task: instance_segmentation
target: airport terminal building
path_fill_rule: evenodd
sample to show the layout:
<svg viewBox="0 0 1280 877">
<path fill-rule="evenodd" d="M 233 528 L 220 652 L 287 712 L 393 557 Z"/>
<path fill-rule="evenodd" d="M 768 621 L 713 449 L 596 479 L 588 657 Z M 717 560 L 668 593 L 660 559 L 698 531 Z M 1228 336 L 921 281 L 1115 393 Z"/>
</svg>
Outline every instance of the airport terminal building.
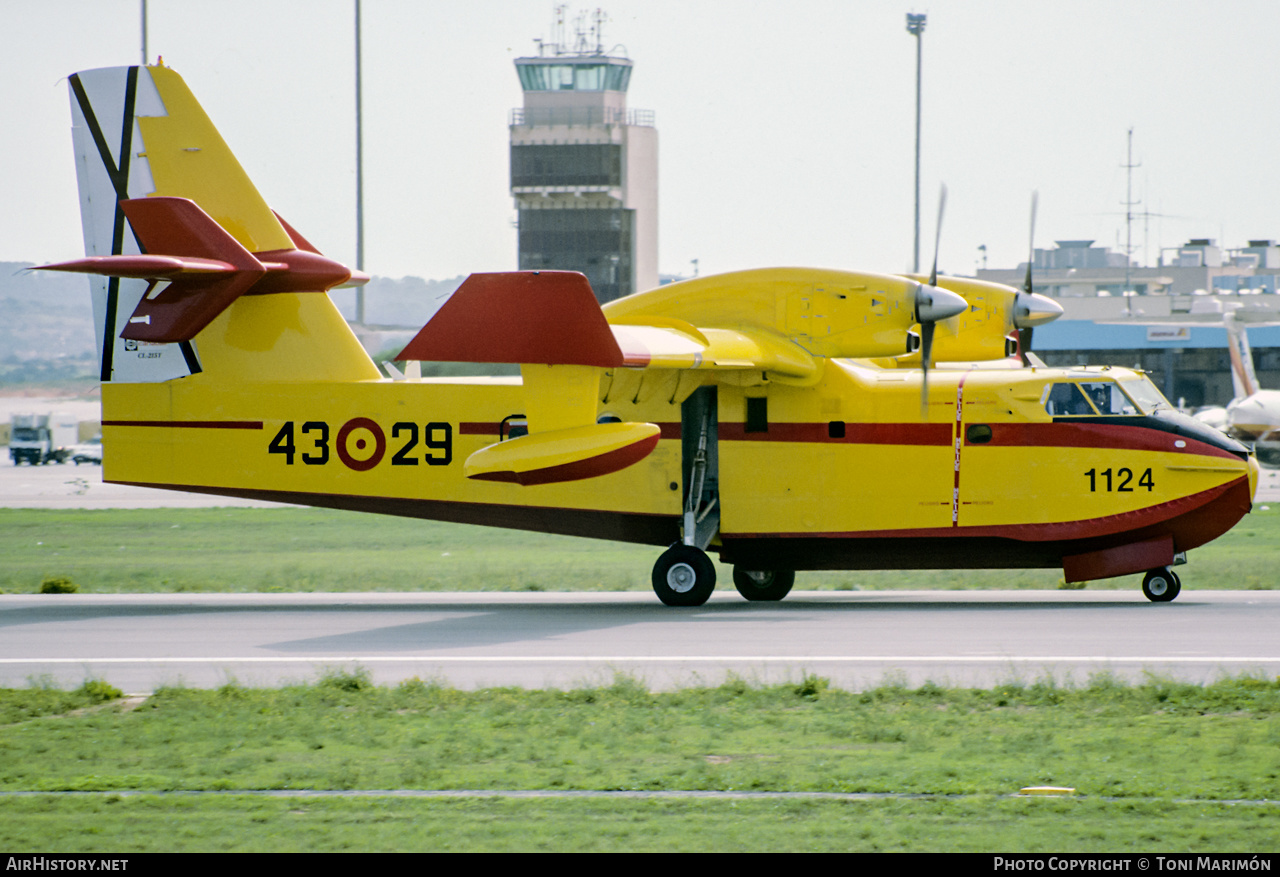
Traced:
<svg viewBox="0 0 1280 877">
<path fill-rule="evenodd" d="M 1054 248 L 1034 250 L 1033 277 L 1035 291 L 1052 297 L 1064 307 L 1063 318 L 1035 330 L 1034 351 L 1050 365 L 1107 364 L 1145 369 L 1172 402 L 1193 408 L 1205 405 L 1225 405 L 1233 396 L 1225 329 L 1213 322 L 1212 312 L 1220 308 L 1245 307 L 1252 311 L 1275 311 L 1277 325 L 1248 328 L 1259 383 L 1268 388 L 1280 387 L 1280 248 L 1274 240 L 1253 240 L 1239 250 L 1222 250 L 1213 239 L 1192 239 L 1154 267 L 1135 267 L 1124 255 L 1087 241 L 1059 240 Z M 1025 279 L 1026 263 L 1011 269 L 978 269 L 977 278 L 1021 288 Z M 1200 325 L 1175 325 L 1180 315 Z M 1163 323 L 1143 322 L 1147 316 L 1162 319 Z"/>
</svg>

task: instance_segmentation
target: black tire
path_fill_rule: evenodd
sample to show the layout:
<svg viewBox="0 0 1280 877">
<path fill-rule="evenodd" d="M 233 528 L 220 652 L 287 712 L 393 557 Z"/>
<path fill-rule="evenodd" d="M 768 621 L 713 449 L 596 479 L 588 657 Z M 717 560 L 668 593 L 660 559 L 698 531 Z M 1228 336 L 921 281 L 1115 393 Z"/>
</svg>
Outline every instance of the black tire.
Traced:
<svg viewBox="0 0 1280 877">
<path fill-rule="evenodd" d="M 1142 588 L 1144 594 L 1151 602 L 1168 602 L 1174 600 L 1180 593 L 1180 579 L 1168 567 L 1150 570 L 1143 578 Z"/>
<path fill-rule="evenodd" d="M 786 597 L 794 585 L 795 575 L 794 570 L 748 570 L 736 565 L 733 570 L 733 579 L 735 587 L 744 598 L 750 601 L 779 601 Z"/>
<path fill-rule="evenodd" d="M 705 552 L 691 546 L 676 543 L 661 555 L 653 567 L 652 586 L 659 599 L 667 606 L 691 607 L 703 605 L 713 592 L 716 581 L 716 572 L 714 564 Z"/>
</svg>

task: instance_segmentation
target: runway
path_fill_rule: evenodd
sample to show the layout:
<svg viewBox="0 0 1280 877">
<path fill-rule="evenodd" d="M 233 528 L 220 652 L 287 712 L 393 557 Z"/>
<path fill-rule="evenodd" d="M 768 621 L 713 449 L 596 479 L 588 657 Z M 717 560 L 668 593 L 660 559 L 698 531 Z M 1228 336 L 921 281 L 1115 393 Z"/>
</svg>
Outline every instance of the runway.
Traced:
<svg viewBox="0 0 1280 877">
<path fill-rule="evenodd" d="M 1185 591 L 1173 604 L 1150 604 L 1135 587 L 1131 591 L 795 592 L 780 604 L 748 604 L 725 582 L 706 606 L 686 611 L 662 607 L 651 593 L 131 595 L 0 595 L 0 686 L 21 686 L 43 679 L 71 686 L 100 677 L 132 693 L 166 685 L 218 686 L 232 679 L 255 686 L 312 680 L 327 669 L 363 667 L 381 684 L 416 677 L 466 688 L 497 685 L 569 687 L 610 682 L 615 673 L 631 674 L 655 689 L 722 682 L 730 673 L 763 684 L 801 679 L 806 672 L 824 676 L 841 688 L 859 689 L 889 681 L 985 686 L 1050 676 L 1058 682 L 1082 683 L 1100 672 L 1135 681 L 1150 673 L 1198 683 L 1244 672 L 1280 674 L 1280 592 Z M 264 505 L 273 504 L 104 484 L 100 466 L 13 467 L 6 454 L 0 464 L 0 508 L 123 508 Z M 1280 473 L 1264 469 L 1255 504 L 1280 502 Z M 22 410 L 43 410 L 37 401 L 21 400 Z"/>
<path fill-rule="evenodd" d="M 143 693 L 164 685 L 217 686 L 229 681 L 266 686 L 313 680 L 327 669 L 362 667 L 383 685 L 414 677 L 466 688 L 492 686 L 565 687 L 609 683 L 617 672 L 632 675 L 655 689 L 722 682 L 730 673 L 759 684 L 794 681 L 811 672 L 853 691 L 887 682 L 988 686 L 1048 678 L 1080 685 L 1097 673 L 1137 681 L 1149 674 L 1198 683 L 1246 672 L 1273 676 L 1280 672 L 1280 650 L 1274 633 L 1280 620 L 1280 592 L 1185 591 L 1173 604 L 1151 604 L 1137 590 L 1100 592 L 798 592 L 779 604 L 751 604 L 721 590 L 701 609 L 672 610 L 645 593 L 537 594 L 0 595 L 0 686 L 22 686 L 35 678 L 73 687 L 87 678 L 102 678 L 129 692 Z"/>
</svg>

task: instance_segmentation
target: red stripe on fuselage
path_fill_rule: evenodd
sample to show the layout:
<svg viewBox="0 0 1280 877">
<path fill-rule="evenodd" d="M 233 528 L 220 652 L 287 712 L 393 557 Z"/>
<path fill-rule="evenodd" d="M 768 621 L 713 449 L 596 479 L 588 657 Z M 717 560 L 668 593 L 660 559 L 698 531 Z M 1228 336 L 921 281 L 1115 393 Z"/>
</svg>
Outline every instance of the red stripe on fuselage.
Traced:
<svg viewBox="0 0 1280 877">
<path fill-rule="evenodd" d="M 718 436 L 723 441 L 801 442 L 843 444 L 926 445 L 948 446 L 952 441 L 953 427 L 951 423 L 845 423 L 845 435 L 840 438 L 831 438 L 829 423 L 804 423 L 770 422 L 766 432 L 746 433 L 745 424 L 720 422 Z"/>
<path fill-rule="evenodd" d="M 496 436 L 500 434 L 500 423 L 492 422 L 459 422 L 459 435 L 489 435 Z"/>
<path fill-rule="evenodd" d="M 214 429 L 236 429 L 257 430 L 262 429 L 265 424 L 261 421 L 213 421 L 175 420 L 161 421 L 141 420 L 137 421 L 125 420 L 108 420 L 102 422 L 102 426 L 123 427 L 183 428 Z"/>
<path fill-rule="evenodd" d="M 499 436 L 500 432 L 500 424 L 493 422 L 460 422 L 459 427 L 459 435 Z M 659 438 L 677 440 L 681 438 L 682 432 L 681 424 L 674 422 L 656 423 L 661 431 Z"/>
</svg>

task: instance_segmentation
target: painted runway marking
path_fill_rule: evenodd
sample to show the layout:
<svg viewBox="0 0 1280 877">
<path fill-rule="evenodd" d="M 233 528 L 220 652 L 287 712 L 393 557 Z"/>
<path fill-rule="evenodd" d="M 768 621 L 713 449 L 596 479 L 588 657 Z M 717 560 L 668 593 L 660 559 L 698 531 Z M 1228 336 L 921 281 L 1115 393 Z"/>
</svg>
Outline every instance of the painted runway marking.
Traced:
<svg viewBox="0 0 1280 877">
<path fill-rule="evenodd" d="M 0 665 L 43 664 L 129 664 L 266 663 L 303 664 L 321 662 L 398 663 L 585 663 L 776 662 L 855 663 L 916 663 L 935 662 L 958 663 L 1061 662 L 1199 664 L 1230 663 L 1263 664 L 1280 663 L 1280 656 L 1039 656 L 996 655 L 988 656 L 833 656 L 811 655 L 704 655 L 700 656 L 574 655 L 533 656 L 529 655 L 438 656 L 430 655 L 388 656 L 384 655 L 317 655 L 311 656 L 103 657 L 0 658 Z"/>
</svg>

